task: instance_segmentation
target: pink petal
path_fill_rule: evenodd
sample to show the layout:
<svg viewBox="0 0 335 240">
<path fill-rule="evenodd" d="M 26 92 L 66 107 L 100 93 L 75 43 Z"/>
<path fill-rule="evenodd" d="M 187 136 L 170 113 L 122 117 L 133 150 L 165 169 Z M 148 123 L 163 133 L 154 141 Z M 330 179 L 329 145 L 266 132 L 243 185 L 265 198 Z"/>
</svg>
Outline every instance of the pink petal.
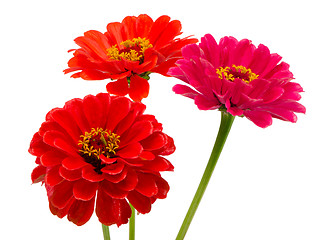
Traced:
<svg viewBox="0 0 335 240">
<path fill-rule="evenodd" d="M 250 120 L 258 126 L 264 128 L 265 128 L 271 125 L 272 123 L 272 119 L 271 114 L 267 113 L 269 112 L 259 111 L 244 111 L 244 115 Z"/>
<path fill-rule="evenodd" d="M 195 97 L 195 103 L 199 109 L 200 110 L 209 110 L 218 109 L 222 104 L 220 102 L 216 101 L 213 99 L 206 98 L 206 97 L 202 95 L 199 95 Z"/>
<path fill-rule="evenodd" d="M 176 85 L 171 89 L 177 94 L 180 94 L 186 97 L 193 99 L 200 94 L 191 88 L 187 86 L 179 84 L 178 84 Z"/>
</svg>

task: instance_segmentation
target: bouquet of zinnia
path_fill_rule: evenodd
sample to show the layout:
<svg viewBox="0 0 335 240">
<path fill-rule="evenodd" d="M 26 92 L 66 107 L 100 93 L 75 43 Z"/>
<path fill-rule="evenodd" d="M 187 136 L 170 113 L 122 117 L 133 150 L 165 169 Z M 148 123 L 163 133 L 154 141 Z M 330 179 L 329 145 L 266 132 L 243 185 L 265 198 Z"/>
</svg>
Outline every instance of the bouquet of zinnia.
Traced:
<svg viewBox="0 0 335 240">
<path fill-rule="evenodd" d="M 181 33 L 181 23 L 164 15 L 153 21 L 148 15 L 142 14 L 137 17 L 131 16 L 124 18 L 122 22 L 112 22 L 107 25 L 107 31 L 103 33 L 93 30 L 85 32 L 83 36 L 77 37 L 75 41 L 79 48 L 70 50 L 73 54 L 64 73 L 72 73 L 71 77 L 87 80 L 112 80 L 106 85 L 107 92 L 73 99 L 66 102 L 63 107 L 50 110 L 40 128 L 34 135 L 30 143 L 29 152 L 36 157 L 36 165 L 31 175 L 33 183 L 42 182 L 46 190 L 51 213 L 61 218 L 67 216 L 68 220 L 79 226 L 88 222 L 94 211 L 102 225 L 105 240 L 110 239 L 108 226 L 114 224 L 118 226 L 129 223 L 129 239 L 135 239 L 135 211 L 142 214 L 149 213 L 154 202 L 158 199 L 166 199 L 170 186 L 160 173 L 166 171 L 173 171 L 174 167 L 166 157 L 175 151 L 174 139 L 163 132 L 162 124 L 152 115 L 144 113 L 146 106 L 140 101 L 148 96 L 150 73 L 155 72 L 167 77 L 175 77 L 184 82 L 173 87 L 175 93 L 191 98 L 200 110 L 215 110 L 221 113 L 221 122 L 214 146 L 202 178 L 176 239 L 180 240 L 184 238 L 204 193 L 236 116 L 245 117 L 261 128 L 270 127 L 273 118 L 293 122 L 297 121 L 296 113 L 305 113 L 305 107 L 297 102 L 303 89 L 298 83 L 293 82 L 293 76 L 287 63 L 283 62 L 278 54 L 271 53 L 267 47 L 261 44 L 257 47 L 248 39 L 238 40 L 233 37 L 222 37 L 218 43 L 211 34 L 206 34 L 197 45 L 198 40 L 191 37 L 177 38 Z"/>
</svg>

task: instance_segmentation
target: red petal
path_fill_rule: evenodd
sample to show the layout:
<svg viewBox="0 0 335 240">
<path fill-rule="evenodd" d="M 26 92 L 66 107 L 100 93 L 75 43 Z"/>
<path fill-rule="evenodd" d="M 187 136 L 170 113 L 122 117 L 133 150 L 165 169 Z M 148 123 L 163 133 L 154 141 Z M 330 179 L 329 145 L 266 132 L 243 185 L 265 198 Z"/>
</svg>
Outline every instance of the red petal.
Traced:
<svg viewBox="0 0 335 240">
<path fill-rule="evenodd" d="M 86 201 L 75 200 L 68 212 L 68 220 L 74 223 L 78 226 L 80 226 L 86 223 L 91 217 L 93 213 L 94 209 L 95 198 L 90 199 L 92 200 Z"/>
<path fill-rule="evenodd" d="M 124 163 L 120 162 L 118 162 L 114 164 L 111 164 L 101 169 L 102 172 L 105 173 L 112 175 L 118 174 L 122 171 L 124 167 Z"/>
<path fill-rule="evenodd" d="M 33 183 L 37 183 L 44 180 L 44 179 L 46 172 L 46 168 L 44 166 L 40 165 L 38 166 L 32 171 L 31 178 Z"/>
<path fill-rule="evenodd" d="M 121 72 L 116 74 L 111 74 L 110 77 L 111 80 L 126 79 L 132 75 L 132 71 L 127 71 L 127 69 L 124 69 L 125 72 Z M 120 62 L 116 60 L 116 62 L 112 61 L 114 62 L 110 62 L 113 63 L 116 65 L 121 65 L 121 62 Z M 118 70 L 121 71 L 123 70 Z M 114 94 L 117 95 L 119 94 Z"/>
<path fill-rule="evenodd" d="M 62 161 L 65 157 L 66 156 L 59 151 L 52 150 L 43 154 L 40 159 L 42 165 L 46 167 L 52 167 L 61 164 Z"/>
<path fill-rule="evenodd" d="M 127 145 L 120 150 L 118 150 L 116 154 L 120 157 L 123 158 L 136 158 L 140 155 L 143 150 L 143 148 L 141 144 L 137 142 Z"/>
<path fill-rule="evenodd" d="M 59 169 L 59 172 L 60 176 L 69 181 L 75 181 L 81 178 L 81 170 L 69 170 L 61 166 Z"/>
<path fill-rule="evenodd" d="M 129 191 L 124 191 L 118 188 L 117 188 L 116 184 L 110 183 L 112 182 L 104 181 L 101 184 L 101 189 L 98 191 L 102 191 L 101 190 L 108 194 L 110 197 L 118 199 L 123 199 L 127 196 L 128 192 Z"/>
<path fill-rule="evenodd" d="M 61 183 L 64 179 L 60 176 L 59 171 L 59 167 L 55 167 L 47 170 L 45 178 L 45 182 L 47 185 L 54 186 Z"/>
<path fill-rule="evenodd" d="M 149 174 L 138 173 L 138 183 L 135 189 L 137 191 L 145 196 L 150 197 L 151 197 L 157 194 L 158 192 L 158 188 L 156 184 L 155 179 L 153 175 Z"/>
<path fill-rule="evenodd" d="M 161 16 L 157 19 L 156 20 L 153 24 L 149 35 L 150 42 L 154 45 L 156 41 L 157 38 L 161 35 L 162 31 L 164 31 L 170 20 L 170 17 L 165 15 Z"/>
<path fill-rule="evenodd" d="M 148 213 L 150 212 L 151 208 L 151 202 L 150 198 L 144 196 L 136 191 L 132 191 L 128 194 L 127 198 L 129 201 L 137 211 L 143 214 Z"/>
<path fill-rule="evenodd" d="M 135 73 L 139 74 L 144 73 L 150 71 L 156 66 L 158 61 L 158 57 L 159 53 L 156 52 L 156 51 L 151 48 L 150 48 L 146 50 L 144 54 L 144 58 L 143 63 L 135 66 L 133 66 L 132 72 Z"/>
<path fill-rule="evenodd" d="M 106 73 L 97 69 L 84 69 L 80 72 L 76 73 L 70 76 L 73 78 L 77 78 L 79 77 L 85 80 L 101 80 L 108 79 L 112 77 L 112 75 L 108 73 Z"/>
<path fill-rule="evenodd" d="M 153 130 L 153 126 L 150 122 L 142 121 L 141 122 L 137 122 L 133 124 L 133 126 L 127 131 L 127 135 L 126 133 L 121 136 L 119 146 L 120 148 L 126 145 L 133 143 L 138 142 L 146 138 L 151 135 Z"/>
<path fill-rule="evenodd" d="M 102 224 L 109 226 L 113 224 L 117 224 L 119 227 L 121 224 L 125 224 L 128 223 L 128 219 L 130 218 L 132 213 L 131 209 L 129 205 L 125 199 L 114 199 L 110 197 L 103 191 L 98 190 L 98 193 L 97 198 L 96 209 L 96 213 L 99 220 Z"/>
<path fill-rule="evenodd" d="M 124 18 L 122 22 L 124 29 L 125 34 L 127 37 L 127 39 L 132 39 L 137 36 L 136 32 L 136 28 L 135 30 L 136 24 L 136 17 L 132 16 L 128 16 Z"/>
<path fill-rule="evenodd" d="M 87 95 L 83 100 L 83 109 L 86 117 L 90 126 L 95 127 L 99 127 L 103 125 L 103 123 L 101 122 L 103 118 L 102 105 L 98 98 L 95 96 L 91 95 Z"/>
<path fill-rule="evenodd" d="M 125 179 L 128 173 L 128 169 L 126 166 L 121 173 L 114 175 L 107 174 L 103 174 L 105 179 L 111 182 L 116 183 L 117 183 Z"/>
<path fill-rule="evenodd" d="M 117 95 L 119 96 L 123 96 L 129 93 L 129 89 L 128 82 L 127 78 L 122 78 L 115 81 L 111 82 L 108 83 L 106 87 L 108 92 L 111 94 Z"/>
<path fill-rule="evenodd" d="M 79 200 L 87 201 L 92 199 L 95 195 L 98 187 L 98 183 L 94 182 L 90 182 L 83 179 L 76 181 L 73 186 L 73 194 L 76 199 Z"/>
<path fill-rule="evenodd" d="M 64 181 L 63 182 L 59 184 L 52 188 L 51 189 L 48 193 L 49 195 L 50 193 L 49 200 L 55 207 L 60 209 L 64 208 L 67 204 L 73 197 L 73 184 L 72 182 Z"/>
<path fill-rule="evenodd" d="M 111 45 L 119 44 L 124 40 L 121 33 L 122 33 L 122 24 L 118 22 L 112 22 L 107 25 L 107 33 L 104 34 L 107 35 L 109 37 Z"/>
<path fill-rule="evenodd" d="M 155 44 L 155 49 L 158 49 L 165 46 L 177 36 L 181 34 L 181 25 L 180 21 L 176 20 L 174 20 L 168 23 L 168 24 L 157 40 Z"/>
<path fill-rule="evenodd" d="M 173 171 L 174 167 L 173 166 L 169 161 L 162 157 L 158 156 L 153 160 L 151 161 L 146 161 L 146 162 L 143 167 L 143 168 L 154 171 L 158 172 L 163 171 Z"/>
<path fill-rule="evenodd" d="M 136 23 L 136 32 L 138 37 L 147 38 L 148 35 L 151 29 L 153 22 L 153 21 L 149 16 L 145 14 L 142 14 L 138 16 Z"/>
<path fill-rule="evenodd" d="M 87 180 L 93 182 L 99 182 L 103 180 L 104 179 L 102 175 L 103 174 L 99 174 L 94 171 L 92 166 L 90 165 L 87 166 L 82 169 L 82 177 Z"/>
<path fill-rule="evenodd" d="M 121 189 L 126 191 L 130 191 L 134 189 L 135 189 L 136 185 L 137 185 L 138 181 L 137 173 L 133 170 L 129 170 L 126 178 L 120 182 L 119 182 L 117 186 Z"/>
<path fill-rule="evenodd" d="M 67 133 L 71 136 L 74 141 L 78 141 L 78 139 L 81 134 L 81 132 L 78 126 L 71 115 L 67 110 L 63 109 L 58 109 L 56 110 L 51 112 L 51 116 L 55 122 L 56 122 L 63 128 L 64 128 Z"/>
<path fill-rule="evenodd" d="M 156 180 L 155 180 L 159 190 L 158 191 L 157 195 L 154 197 L 160 198 L 158 199 L 162 199 L 166 198 L 168 192 L 170 188 L 168 183 L 162 178 L 160 177 L 156 177 Z"/>
<path fill-rule="evenodd" d="M 62 166 L 67 169 L 69 170 L 73 170 L 81 168 L 85 166 L 90 165 L 84 161 L 81 157 L 66 157 L 62 162 Z"/>
<path fill-rule="evenodd" d="M 36 156 L 40 156 L 47 151 L 51 149 L 48 145 L 44 143 L 42 138 L 38 132 L 36 132 L 33 137 L 30 143 L 30 146 L 28 152 L 33 155 Z"/>
<path fill-rule="evenodd" d="M 152 153 L 159 155 L 157 154 L 162 155 L 169 155 L 175 152 L 176 147 L 175 147 L 173 138 L 169 137 L 171 136 L 166 135 L 168 141 L 166 145 L 160 149 L 152 151 L 154 152 Z"/>
<path fill-rule="evenodd" d="M 99 154 L 99 157 L 103 163 L 110 164 L 115 163 L 117 160 L 117 158 L 109 158 L 101 154 L 100 156 Z"/>
<path fill-rule="evenodd" d="M 156 156 L 152 153 L 148 151 L 142 151 L 142 152 L 139 157 L 141 160 L 153 160 L 155 157 Z"/>
<path fill-rule="evenodd" d="M 66 102 L 65 107 L 69 112 L 71 112 L 72 117 L 74 118 L 78 126 L 81 130 L 82 133 L 86 132 L 91 130 L 90 126 L 83 110 L 83 100 L 81 99 L 76 98 Z"/>
<path fill-rule="evenodd" d="M 68 214 L 69 208 L 70 208 L 72 204 L 75 200 L 73 197 L 66 205 L 64 208 L 60 209 L 56 207 L 49 201 L 49 208 L 52 214 L 56 215 L 60 218 L 62 218 Z"/>
<path fill-rule="evenodd" d="M 156 132 L 154 133 L 145 139 L 141 141 L 141 144 L 145 150 L 153 150 L 162 148 L 167 142 L 167 139 L 165 134 L 158 132 Z"/>
<path fill-rule="evenodd" d="M 86 51 L 93 57 L 100 60 L 104 60 L 108 58 L 107 54 L 106 53 L 106 49 L 109 48 L 107 42 L 105 35 L 104 35 L 99 32 L 94 30 L 91 30 L 84 33 L 84 36 L 77 37 L 74 41 L 81 47 Z M 97 32 L 98 33 L 100 34 L 98 36 Z M 104 41 L 105 43 L 104 45 L 103 43 Z M 99 44 L 99 43 L 101 43 L 103 44 Z"/>
<path fill-rule="evenodd" d="M 117 124 L 123 119 L 126 117 L 129 112 L 131 107 L 131 103 L 129 99 L 124 97 L 120 97 L 112 100 L 112 101 L 109 108 L 108 122 L 106 124 L 106 128 L 111 131 L 114 132 L 114 129 Z"/>
<path fill-rule="evenodd" d="M 121 136 L 125 131 L 129 129 L 134 122 L 136 118 L 137 118 L 142 115 L 146 107 L 144 104 L 137 102 L 133 102 L 131 105 L 131 109 L 125 118 L 121 121 L 119 123 L 115 128 L 113 132 Z"/>
<path fill-rule="evenodd" d="M 140 102 L 142 99 L 147 97 L 149 93 L 149 85 L 148 80 L 145 79 L 140 77 L 137 75 L 136 75 L 131 76 L 131 77 L 129 89 L 129 97 L 135 101 Z"/>
</svg>

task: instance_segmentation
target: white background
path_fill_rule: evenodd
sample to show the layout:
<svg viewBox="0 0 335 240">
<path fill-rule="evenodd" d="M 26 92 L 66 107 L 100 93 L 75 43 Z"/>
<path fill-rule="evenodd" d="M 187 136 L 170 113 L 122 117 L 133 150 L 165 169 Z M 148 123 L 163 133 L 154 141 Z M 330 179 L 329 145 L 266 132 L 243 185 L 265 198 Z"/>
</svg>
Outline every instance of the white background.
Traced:
<svg viewBox="0 0 335 240">
<path fill-rule="evenodd" d="M 331 240 L 335 239 L 335 213 L 334 100 L 333 96 L 335 88 L 334 9 L 330 0 L 308 1 L 281 0 L 275 1 L 213 1 L 209 0 L 188 2 L 179 0 L 159 1 L 93 1 L 78 0 L 59 1 L 14 1 L 4 1 L 0 4 L 1 118 L 0 216 L 1 220 L 0 239 L 51 239 L 103 239 L 100 225 L 95 215 L 83 227 L 78 227 L 64 219 L 60 219 L 50 213 L 44 186 L 31 185 L 30 174 L 35 166 L 34 159 L 27 151 L 31 138 L 43 121 L 45 115 L 51 108 L 60 107 L 69 99 L 105 91 L 106 81 L 85 81 L 64 76 L 62 72 L 71 56 L 66 50 L 77 47 L 72 40 L 90 29 L 104 31 L 108 22 L 121 21 L 125 16 L 146 13 L 155 19 L 164 13 L 183 23 L 183 36 L 193 35 L 198 38 L 209 32 L 217 39 L 226 35 L 251 39 L 256 45 L 263 43 L 289 63 L 296 79 L 305 89 L 300 102 L 306 106 L 308 113 L 299 115 L 297 124 L 275 120 L 272 126 L 262 130 L 246 119 L 236 119 L 206 193 L 185 239 L 266 240 Z M 191 100 L 174 94 L 171 89 L 179 80 L 152 74 L 150 82 L 151 90 L 149 97 L 143 101 L 147 106 L 147 113 L 154 114 L 163 125 L 166 132 L 174 138 L 178 150 L 169 158 L 175 167 L 175 172 L 162 175 L 169 181 L 171 188 L 167 199 L 155 202 L 150 214 L 136 216 L 136 240 L 170 240 L 175 238 L 202 174 L 215 139 L 221 115 L 215 111 L 199 111 Z M 127 239 L 128 225 L 111 227 L 111 239 Z"/>
</svg>

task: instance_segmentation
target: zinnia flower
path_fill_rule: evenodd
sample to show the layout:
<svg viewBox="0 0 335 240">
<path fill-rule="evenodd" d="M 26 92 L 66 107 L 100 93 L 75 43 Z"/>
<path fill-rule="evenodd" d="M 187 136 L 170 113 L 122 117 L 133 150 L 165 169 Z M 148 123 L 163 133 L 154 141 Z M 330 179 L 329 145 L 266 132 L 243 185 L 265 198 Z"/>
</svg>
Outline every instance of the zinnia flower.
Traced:
<svg viewBox="0 0 335 240">
<path fill-rule="evenodd" d="M 182 50 L 183 59 L 178 60 L 176 63 L 177 67 L 171 68 L 167 73 L 178 78 L 191 86 L 181 85 L 175 85 L 173 89 L 175 93 L 180 94 L 193 99 L 200 110 L 221 109 L 235 116 L 245 116 L 257 125 L 264 128 L 272 124 L 272 117 L 291 122 L 296 122 L 298 117 L 293 113 L 305 113 L 305 107 L 297 102 L 301 97 L 299 93 L 303 91 L 302 87 L 297 83 L 292 82 L 293 76 L 289 69 L 289 65 L 284 62 L 279 63 L 282 57 L 277 54 L 271 54 L 268 48 L 261 44 L 257 47 L 252 44 L 250 40 L 246 39 L 239 41 L 232 37 L 223 37 L 218 44 L 211 34 L 207 34 L 201 39 L 201 43 L 185 46 Z"/>
<path fill-rule="evenodd" d="M 175 150 L 173 139 L 162 132 L 162 124 L 158 123 L 154 116 L 143 114 L 145 105 L 131 101 L 125 97 L 113 96 L 102 93 L 95 96 L 89 95 L 82 99 L 73 99 L 67 102 L 63 108 L 52 109 L 47 115 L 38 132 L 34 134 L 30 145 L 29 152 L 36 157 L 37 166 L 33 171 L 31 176 L 33 183 L 41 182 L 45 184 L 51 212 L 61 218 L 67 215 L 68 219 L 77 225 L 82 225 L 89 220 L 94 210 L 100 222 L 106 225 L 115 224 L 119 225 L 127 223 L 131 215 L 130 203 L 142 214 L 150 212 L 152 203 L 157 199 L 162 199 L 166 197 L 169 190 L 169 185 L 160 175 L 160 171 L 173 171 L 173 165 L 162 156 L 172 154 Z"/>
<path fill-rule="evenodd" d="M 98 80 L 107 79 L 118 80 L 108 83 L 106 90 L 112 94 L 124 96 L 128 94 L 135 101 L 139 101 L 148 96 L 149 90 L 148 78 L 151 72 L 159 73 L 166 76 L 169 68 L 175 65 L 176 60 L 181 59 L 181 48 L 188 44 L 197 42 L 197 39 L 187 37 L 180 39 L 175 37 L 181 34 L 181 22 L 177 20 L 170 21 L 170 16 L 161 16 L 154 22 L 148 15 L 142 14 L 137 17 L 131 16 L 124 18 L 122 22 L 112 22 L 107 25 L 107 32 L 103 33 L 93 30 L 88 31 L 74 40 L 81 48 L 74 51 L 74 57 L 69 60 L 68 64 L 69 68 L 63 71 L 66 73 L 77 71 L 71 77 L 78 78 L 82 78 L 86 80 Z"/>
</svg>

